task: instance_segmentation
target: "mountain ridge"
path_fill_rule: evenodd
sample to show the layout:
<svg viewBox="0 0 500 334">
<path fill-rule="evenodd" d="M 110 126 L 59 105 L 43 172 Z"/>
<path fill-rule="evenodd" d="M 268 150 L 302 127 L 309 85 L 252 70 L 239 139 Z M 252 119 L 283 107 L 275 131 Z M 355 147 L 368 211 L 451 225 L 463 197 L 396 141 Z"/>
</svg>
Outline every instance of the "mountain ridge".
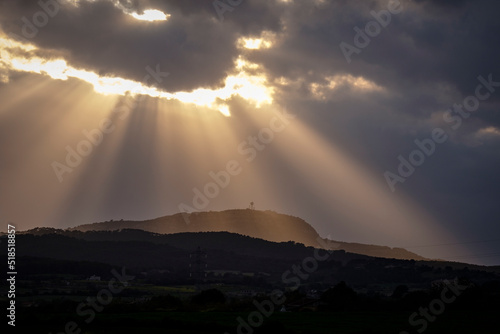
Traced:
<svg viewBox="0 0 500 334">
<path fill-rule="evenodd" d="M 112 231 L 128 229 L 134 229 L 161 234 L 170 234 L 196 232 L 229 232 L 273 242 L 286 242 L 291 241 L 318 248 L 325 248 L 322 244 L 329 242 L 336 245 L 333 249 L 343 250 L 353 253 L 377 257 L 410 260 L 429 260 L 417 254 L 402 248 L 393 248 L 386 246 L 373 245 L 349 242 L 344 242 L 321 238 L 317 232 L 311 225 L 301 218 L 269 211 L 263 211 L 247 209 L 233 209 L 222 211 L 196 212 L 188 214 L 182 213 L 141 221 L 118 221 L 114 220 L 76 226 L 68 229 L 70 231 Z"/>
</svg>

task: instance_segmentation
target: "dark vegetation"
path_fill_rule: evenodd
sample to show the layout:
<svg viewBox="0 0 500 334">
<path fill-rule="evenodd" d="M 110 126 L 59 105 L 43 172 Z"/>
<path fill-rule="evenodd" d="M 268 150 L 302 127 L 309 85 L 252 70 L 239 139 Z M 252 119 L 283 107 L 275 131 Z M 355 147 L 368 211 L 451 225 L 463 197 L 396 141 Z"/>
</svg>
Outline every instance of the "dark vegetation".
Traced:
<svg viewBox="0 0 500 334">
<path fill-rule="evenodd" d="M 199 212 L 188 214 L 177 214 L 144 221 L 111 221 L 82 225 L 70 229 L 74 231 L 108 231 L 130 229 L 137 229 L 150 232 L 164 234 L 174 234 L 188 232 L 219 232 L 224 231 L 275 242 L 285 242 L 291 240 L 310 246 L 317 247 L 319 235 L 313 227 L 301 218 L 277 213 L 272 211 L 247 210 L 234 210 Z M 348 252 L 378 257 L 404 259 L 424 260 L 424 258 L 416 254 L 400 248 L 335 241 L 339 248 Z"/>
<path fill-rule="evenodd" d="M 274 304 L 270 315 L 264 317 L 261 325 L 251 328 L 252 333 L 384 333 L 417 332 L 409 323 L 409 316 L 439 297 L 449 281 L 468 288 L 434 321 L 429 323 L 426 333 L 492 333 L 500 308 L 500 268 L 449 262 L 402 260 L 372 257 L 336 250 L 303 280 L 297 290 L 292 283 L 283 283 L 282 274 L 314 254 L 314 249 L 292 241 L 277 243 L 225 232 L 186 233 L 166 235 L 134 230 L 87 232 L 38 229 L 33 233 L 19 234 L 16 240 L 18 281 L 16 294 L 18 328 L 38 332 L 62 333 L 66 323 L 74 321 L 83 333 L 135 333 L 145 331 L 152 333 L 237 333 L 239 316 L 247 322 L 250 314 L 258 309 L 256 305 L 272 298 L 272 291 L 281 291 L 284 297 L 284 304 Z M 134 278 L 99 311 L 91 321 L 77 313 L 77 308 L 89 298 L 95 299 L 113 278 L 113 269 L 121 273 L 123 267 Z M 198 246 L 206 253 L 198 271 L 193 255 Z M 89 280 L 91 276 L 99 276 L 99 280 Z"/>
</svg>

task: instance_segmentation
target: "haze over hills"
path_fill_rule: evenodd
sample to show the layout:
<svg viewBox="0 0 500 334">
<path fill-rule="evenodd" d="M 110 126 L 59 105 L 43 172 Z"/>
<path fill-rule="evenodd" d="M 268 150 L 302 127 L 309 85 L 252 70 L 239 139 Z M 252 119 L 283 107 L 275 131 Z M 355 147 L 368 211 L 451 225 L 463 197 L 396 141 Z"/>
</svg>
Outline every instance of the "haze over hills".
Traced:
<svg viewBox="0 0 500 334">
<path fill-rule="evenodd" d="M 244 209 L 235 209 L 217 212 L 197 212 L 189 214 L 177 214 L 144 221 L 111 221 L 82 225 L 68 229 L 72 231 L 110 231 L 128 229 L 137 229 L 160 234 L 170 234 L 192 232 L 229 232 L 274 242 L 285 242 L 292 241 L 309 246 L 322 248 L 321 238 L 315 229 L 303 219 L 270 211 L 263 211 Z M 377 257 L 401 259 L 426 260 L 425 258 L 401 248 L 393 248 L 381 246 L 335 241 L 336 249 L 354 253 Z"/>
<path fill-rule="evenodd" d="M 318 239 L 319 235 L 314 228 L 303 220 L 299 218 L 273 212 L 244 209 L 242 210 L 229 210 L 217 212 L 197 212 L 189 214 L 178 214 L 142 221 L 111 221 L 82 225 L 69 229 L 83 231 L 96 231 L 130 229 L 138 229 L 161 234 L 169 234 L 187 232 L 227 232 L 240 234 L 275 242 L 295 241 L 310 246 L 318 246 Z"/>
</svg>

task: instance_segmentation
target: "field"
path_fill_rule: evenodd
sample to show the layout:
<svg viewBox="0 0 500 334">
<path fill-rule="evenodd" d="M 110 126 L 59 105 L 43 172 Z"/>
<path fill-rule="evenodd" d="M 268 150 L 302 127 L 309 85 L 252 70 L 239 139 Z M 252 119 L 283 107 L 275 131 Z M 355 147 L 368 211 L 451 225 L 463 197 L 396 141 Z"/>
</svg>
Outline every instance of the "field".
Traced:
<svg viewBox="0 0 500 334">
<path fill-rule="evenodd" d="M 412 331 L 407 319 L 409 314 L 404 312 L 277 312 L 273 314 L 265 321 L 263 325 L 256 328 L 249 327 L 238 330 L 238 317 L 247 319 L 251 313 L 221 312 L 142 312 L 140 313 L 113 314 L 107 313 L 99 314 L 94 322 L 88 325 L 81 323 L 81 334 L 122 333 L 176 333 L 181 334 L 202 333 L 255 333 L 340 334 L 381 334 L 400 333 L 406 331 L 410 333 L 417 333 L 415 326 Z M 457 334 L 498 334 L 491 328 L 496 328 L 496 312 L 470 312 L 450 311 L 444 313 L 434 322 L 430 323 L 425 333 L 432 334 L 452 333 Z M 72 319 L 77 320 L 75 314 L 53 314 L 50 319 L 37 319 L 36 321 L 26 322 L 20 319 L 21 328 L 36 328 L 38 332 L 49 332 L 55 329 L 53 324 L 58 323 L 62 332 L 64 323 Z"/>
</svg>

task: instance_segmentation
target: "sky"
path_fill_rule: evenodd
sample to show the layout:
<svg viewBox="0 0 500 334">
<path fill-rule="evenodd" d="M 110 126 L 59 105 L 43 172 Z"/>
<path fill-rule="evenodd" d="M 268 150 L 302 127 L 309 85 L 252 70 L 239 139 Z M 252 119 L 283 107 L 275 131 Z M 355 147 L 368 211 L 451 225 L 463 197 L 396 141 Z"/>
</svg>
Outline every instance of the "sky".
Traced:
<svg viewBox="0 0 500 334">
<path fill-rule="evenodd" d="M 323 236 L 336 240 L 403 247 L 427 257 L 489 265 L 500 265 L 500 62 L 500 2 L 491 0 L 229 0 L 225 1 L 199 0 L 67 0 L 17 1 L 0 0 L 0 218 L 3 231 L 9 222 L 24 230 L 40 226 L 63 228 L 114 219 L 143 220 L 183 212 L 210 211 L 254 207 L 302 217 Z"/>
</svg>

